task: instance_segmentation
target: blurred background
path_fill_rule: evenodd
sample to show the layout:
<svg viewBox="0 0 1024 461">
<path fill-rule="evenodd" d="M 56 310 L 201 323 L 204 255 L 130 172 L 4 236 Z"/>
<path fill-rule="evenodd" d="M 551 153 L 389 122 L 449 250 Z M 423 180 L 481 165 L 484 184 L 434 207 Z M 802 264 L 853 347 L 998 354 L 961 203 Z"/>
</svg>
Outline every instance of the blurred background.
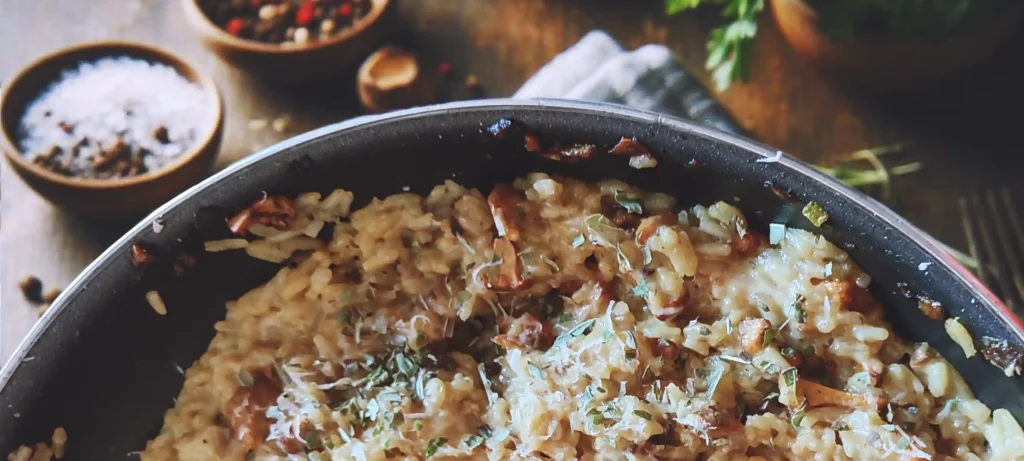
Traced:
<svg viewBox="0 0 1024 461">
<path fill-rule="evenodd" d="M 278 141 L 315 128 L 363 114 L 438 102 L 513 95 L 531 76 L 589 32 L 601 29 L 628 51 L 649 44 L 663 44 L 744 134 L 856 183 L 950 247 L 968 252 L 959 199 L 990 188 L 1021 183 L 1024 132 L 1024 4 L 1012 0 L 939 2 L 858 0 L 827 1 L 777 0 L 633 0 L 404 0 L 400 1 L 296 0 L 289 2 L 261 0 L 1 0 L 0 5 L 0 86 L 5 93 L 5 118 L 16 118 L 13 103 L 38 96 L 15 96 L 11 78 L 44 55 L 84 42 L 114 40 L 156 45 L 178 56 L 216 84 L 223 102 L 223 139 L 215 149 L 214 171 Z M 65 205 L 53 206 L 14 171 L 10 151 L 2 167 L 2 266 L 0 270 L 0 363 L 8 356 L 31 326 L 50 292 L 64 286 L 144 213 L 97 217 Z M 320 49 L 323 53 L 288 59 L 273 58 L 284 50 Z M 19 129 L 6 127 L 5 134 L 15 138 Z"/>
</svg>

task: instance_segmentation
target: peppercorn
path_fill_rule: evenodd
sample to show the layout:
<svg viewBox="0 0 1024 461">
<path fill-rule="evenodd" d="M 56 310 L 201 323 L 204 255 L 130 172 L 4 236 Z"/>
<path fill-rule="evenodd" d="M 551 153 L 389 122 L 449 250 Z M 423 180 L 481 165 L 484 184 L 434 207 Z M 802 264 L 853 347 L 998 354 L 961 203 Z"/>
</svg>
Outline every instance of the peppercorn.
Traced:
<svg viewBox="0 0 1024 461">
<path fill-rule="evenodd" d="M 236 36 L 240 35 L 244 28 L 244 22 L 241 18 L 235 17 L 237 18 L 233 18 L 227 23 L 226 30 L 229 34 Z"/>
</svg>

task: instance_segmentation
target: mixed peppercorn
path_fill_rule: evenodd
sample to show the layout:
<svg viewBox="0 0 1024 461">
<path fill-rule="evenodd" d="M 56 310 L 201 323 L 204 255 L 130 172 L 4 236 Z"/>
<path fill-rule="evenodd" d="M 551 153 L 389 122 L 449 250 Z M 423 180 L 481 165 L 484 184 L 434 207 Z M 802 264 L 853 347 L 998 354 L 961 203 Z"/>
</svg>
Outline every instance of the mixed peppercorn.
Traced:
<svg viewBox="0 0 1024 461">
<path fill-rule="evenodd" d="M 326 39 L 353 26 L 369 13 L 372 5 L 370 0 L 197 0 L 201 9 L 212 22 L 232 35 L 245 39 L 268 43 L 301 45 Z"/>
</svg>

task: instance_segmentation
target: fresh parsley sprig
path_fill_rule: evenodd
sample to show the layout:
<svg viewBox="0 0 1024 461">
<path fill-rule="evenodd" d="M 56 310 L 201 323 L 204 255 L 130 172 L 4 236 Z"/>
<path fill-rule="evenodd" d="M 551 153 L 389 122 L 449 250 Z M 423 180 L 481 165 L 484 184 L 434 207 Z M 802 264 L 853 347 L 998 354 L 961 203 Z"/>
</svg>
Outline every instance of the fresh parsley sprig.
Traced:
<svg viewBox="0 0 1024 461">
<path fill-rule="evenodd" d="M 764 0 L 666 0 L 666 13 L 671 15 L 704 5 L 722 6 L 722 16 L 727 19 L 726 24 L 713 30 L 707 43 L 708 55 L 705 66 L 711 73 L 717 89 L 723 92 L 733 81 L 749 79 L 750 61 L 752 52 L 753 40 L 757 32 L 757 17 L 764 8 Z"/>
</svg>

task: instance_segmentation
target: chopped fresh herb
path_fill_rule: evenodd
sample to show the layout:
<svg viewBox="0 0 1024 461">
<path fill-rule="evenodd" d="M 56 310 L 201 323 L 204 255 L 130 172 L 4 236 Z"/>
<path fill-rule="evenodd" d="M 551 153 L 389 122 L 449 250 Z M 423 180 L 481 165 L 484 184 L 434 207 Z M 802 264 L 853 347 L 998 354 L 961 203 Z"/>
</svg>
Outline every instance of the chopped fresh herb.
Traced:
<svg viewBox="0 0 1024 461">
<path fill-rule="evenodd" d="M 440 437 L 431 439 L 428 443 L 424 453 L 426 457 L 430 457 L 434 455 L 437 451 L 439 447 L 447 443 L 448 439 L 444 437 Z"/>
<path fill-rule="evenodd" d="M 769 329 L 765 331 L 763 339 L 763 347 L 766 348 L 771 345 L 774 340 L 778 334 L 778 330 L 773 328 L 769 328 Z"/>
<path fill-rule="evenodd" d="M 787 346 L 780 349 L 780 354 L 784 357 L 790 359 L 794 359 L 795 357 L 795 350 L 791 347 Z"/>
<path fill-rule="evenodd" d="M 634 409 L 633 414 L 647 420 L 653 420 L 653 415 L 645 411 L 641 410 L 635 410 Z"/>
<path fill-rule="evenodd" d="M 528 363 L 529 374 L 534 377 L 538 379 L 547 379 L 547 372 L 540 367 L 532 363 Z"/>
<path fill-rule="evenodd" d="M 786 313 L 789 318 L 795 320 L 801 324 L 805 324 L 807 320 L 807 315 L 804 306 L 806 299 L 802 294 L 798 294 L 795 298 L 794 301 L 787 306 Z"/>
<path fill-rule="evenodd" d="M 614 194 L 614 200 L 629 213 L 636 214 L 642 214 L 643 210 L 641 204 L 634 199 L 630 198 L 622 190 L 617 190 Z"/>
<path fill-rule="evenodd" d="M 571 243 L 573 249 L 574 248 L 578 248 L 582 246 L 586 241 L 586 238 L 581 234 L 574 238 Z"/>
<path fill-rule="evenodd" d="M 650 296 L 650 289 L 646 278 L 641 278 L 636 285 L 631 291 L 635 296 L 642 298 L 646 298 Z"/>
<path fill-rule="evenodd" d="M 596 425 L 601 424 L 608 421 L 608 419 L 603 412 L 602 412 L 596 408 L 589 411 L 587 415 L 591 420 L 592 424 Z"/>
<path fill-rule="evenodd" d="M 608 218 L 601 214 L 594 214 L 587 217 L 584 222 L 588 227 L 590 231 L 592 241 L 609 248 L 617 247 L 619 240 L 620 229 L 613 224 Z"/>
<path fill-rule="evenodd" d="M 468 448 L 473 449 L 479 446 L 489 438 L 490 438 L 493 432 L 490 427 L 486 425 L 483 425 L 478 428 L 476 433 L 466 438 L 463 444 Z"/>
<path fill-rule="evenodd" d="M 566 344 L 571 338 L 577 337 L 583 335 L 587 329 L 591 327 L 595 323 L 597 319 L 590 319 L 580 323 L 573 328 L 560 335 L 554 342 L 555 347 Z"/>
<path fill-rule="evenodd" d="M 702 336 L 707 336 L 711 334 L 711 330 L 706 326 L 701 326 L 698 330 L 699 334 L 704 335 Z"/>
<path fill-rule="evenodd" d="M 802 210 L 802 214 L 816 227 L 821 227 L 830 217 L 823 207 L 817 202 L 812 200 L 805 205 Z"/>
<path fill-rule="evenodd" d="M 806 405 L 801 405 L 793 414 L 791 418 L 791 424 L 795 427 L 799 427 L 805 415 Z"/>
<path fill-rule="evenodd" d="M 574 318 L 572 314 L 568 312 L 562 312 L 557 318 L 557 323 L 561 324 L 566 323 L 567 323 L 573 320 Z"/>
<path fill-rule="evenodd" d="M 414 424 L 413 429 L 414 427 L 414 431 L 418 432 L 422 430 L 423 427 L 422 422 L 418 421 L 417 420 Z"/>
<path fill-rule="evenodd" d="M 798 380 L 798 371 L 796 367 L 791 367 L 782 372 L 782 376 L 786 386 L 794 389 Z"/>
<path fill-rule="evenodd" d="M 781 367 L 777 364 L 766 361 L 761 361 L 761 367 L 766 373 L 773 374 L 779 373 L 781 371 Z"/>
<path fill-rule="evenodd" d="M 758 28 L 757 19 L 766 2 L 762 1 L 734 0 L 711 2 L 707 0 L 667 0 L 665 6 L 667 14 L 674 14 L 706 4 L 713 4 L 721 7 L 721 14 L 727 22 L 711 31 L 706 47 L 708 52 L 704 67 L 710 72 L 718 91 L 725 91 L 733 81 L 741 80 L 745 81 L 749 78 L 750 62 L 753 55 L 753 44 Z"/>
<path fill-rule="evenodd" d="M 781 243 L 785 236 L 786 230 L 786 225 L 781 223 L 771 223 L 769 226 L 769 240 L 770 244 L 777 245 Z"/>
</svg>

